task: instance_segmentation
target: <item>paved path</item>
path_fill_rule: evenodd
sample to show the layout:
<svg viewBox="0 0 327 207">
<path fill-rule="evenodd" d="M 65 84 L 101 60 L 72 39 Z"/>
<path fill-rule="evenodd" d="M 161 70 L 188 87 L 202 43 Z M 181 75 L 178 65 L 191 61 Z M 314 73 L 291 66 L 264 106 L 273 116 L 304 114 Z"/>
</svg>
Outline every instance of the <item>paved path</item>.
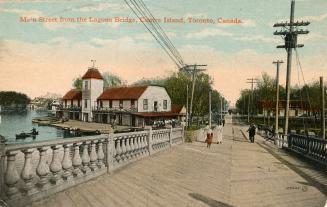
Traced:
<svg viewBox="0 0 327 207">
<path fill-rule="evenodd" d="M 33 206 L 63 206 L 67 207 L 72 206 L 80 207 L 85 206 L 171 206 L 177 207 L 182 206 L 204 206 L 219 207 L 242 206 L 284 206 L 323 207 L 326 201 L 327 189 L 327 177 L 325 172 L 320 172 L 281 151 L 277 150 L 262 138 L 257 138 L 256 143 L 250 143 L 246 140 L 241 132 L 242 128 L 238 126 L 226 125 L 224 129 L 224 137 L 223 144 L 213 144 L 211 149 L 207 149 L 205 143 L 195 142 L 197 143 L 179 145 L 172 149 L 144 159 L 123 168 L 111 175 L 106 175 L 50 197 L 45 200 L 34 203 Z"/>
</svg>

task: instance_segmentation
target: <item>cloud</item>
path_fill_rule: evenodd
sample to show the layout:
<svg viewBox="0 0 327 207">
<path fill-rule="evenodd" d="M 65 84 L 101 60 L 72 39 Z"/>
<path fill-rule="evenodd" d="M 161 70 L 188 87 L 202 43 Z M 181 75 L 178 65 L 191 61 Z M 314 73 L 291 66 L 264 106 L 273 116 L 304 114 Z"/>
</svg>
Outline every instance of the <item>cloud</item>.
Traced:
<svg viewBox="0 0 327 207">
<path fill-rule="evenodd" d="M 0 12 L 15 14 L 20 15 L 18 16 L 34 17 L 38 17 L 43 16 L 43 13 L 41 11 L 37 10 L 32 10 L 16 9 L 10 9 L 0 8 Z"/>
<path fill-rule="evenodd" d="M 127 10 L 127 6 L 123 4 L 119 4 L 109 3 L 105 2 L 107 3 L 89 4 L 87 4 L 74 8 L 69 9 L 72 11 L 84 12 L 101 11 L 107 10 L 114 11 L 120 11 Z"/>
<path fill-rule="evenodd" d="M 246 20 L 242 20 L 242 22 L 241 26 L 246 27 L 255 27 L 256 26 L 256 22 L 254 20 L 248 19 L 244 19 Z"/>
<path fill-rule="evenodd" d="M 197 39 L 213 37 L 220 36 L 229 37 L 235 40 L 240 41 L 250 41 L 268 43 L 278 43 L 277 39 L 276 39 L 272 37 L 267 37 L 260 35 L 239 35 L 235 33 L 228 32 L 220 29 L 210 28 L 206 28 L 206 29 L 196 32 L 187 34 L 186 37 L 187 38 L 191 39 L 192 38 Z"/>
<path fill-rule="evenodd" d="M 242 36 L 234 37 L 233 39 L 241 41 L 251 41 L 267 43 L 278 43 L 278 40 L 276 38 L 263 36 L 261 35 L 254 35 L 250 36 Z"/>
<path fill-rule="evenodd" d="M 224 30 L 212 28 L 207 28 L 200 31 L 192 33 L 188 33 L 186 36 L 186 38 L 193 38 L 198 39 L 210 37 L 219 36 L 225 36 L 230 37 L 234 36 L 234 34 L 229 32 L 224 31 Z"/>
<path fill-rule="evenodd" d="M 324 13 L 326 14 L 322 14 L 317 16 L 310 16 L 300 17 L 299 20 L 302 21 L 302 20 L 304 21 L 319 22 L 325 20 L 327 17 L 327 13 Z"/>
</svg>

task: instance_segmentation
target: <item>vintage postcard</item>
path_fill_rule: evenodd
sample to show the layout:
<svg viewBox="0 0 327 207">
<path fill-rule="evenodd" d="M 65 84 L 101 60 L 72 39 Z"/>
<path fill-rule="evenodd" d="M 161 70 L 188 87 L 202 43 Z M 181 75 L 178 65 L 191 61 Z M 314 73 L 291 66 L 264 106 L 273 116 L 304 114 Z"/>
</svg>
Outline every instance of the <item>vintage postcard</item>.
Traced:
<svg viewBox="0 0 327 207">
<path fill-rule="evenodd" d="M 0 0 L 0 207 L 47 206 L 91 206 L 95 207 L 118 206 L 200 206 L 223 207 L 263 206 L 320 207 L 327 206 L 327 138 L 326 134 L 327 60 L 327 0 L 163 0 Z"/>
</svg>

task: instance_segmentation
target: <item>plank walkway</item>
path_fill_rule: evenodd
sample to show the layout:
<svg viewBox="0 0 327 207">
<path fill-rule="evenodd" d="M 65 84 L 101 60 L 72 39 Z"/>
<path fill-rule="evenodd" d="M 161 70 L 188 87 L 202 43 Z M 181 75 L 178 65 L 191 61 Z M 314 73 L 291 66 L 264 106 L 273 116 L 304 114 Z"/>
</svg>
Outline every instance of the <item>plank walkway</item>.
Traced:
<svg viewBox="0 0 327 207">
<path fill-rule="evenodd" d="M 242 133 L 244 127 L 227 124 L 224 129 L 224 137 L 223 144 L 213 144 L 209 150 L 204 143 L 198 142 L 181 145 L 131 164 L 109 175 L 102 176 L 93 180 L 52 196 L 44 200 L 33 203 L 32 206 L 45 206 L 50 207 L 54 206 L 75 207 L 92 206 L 96 207 L 105 206 L 189 206 L 229 207 L 234 206 L 286 206 L 321 207 L 325 206 L 327 191 L 327 179 L 326 172 L 319 171 L 282 151 L 274 148 L 272 144 L 257 136 L 256 143 L 249 143 Z"/>
</svg>

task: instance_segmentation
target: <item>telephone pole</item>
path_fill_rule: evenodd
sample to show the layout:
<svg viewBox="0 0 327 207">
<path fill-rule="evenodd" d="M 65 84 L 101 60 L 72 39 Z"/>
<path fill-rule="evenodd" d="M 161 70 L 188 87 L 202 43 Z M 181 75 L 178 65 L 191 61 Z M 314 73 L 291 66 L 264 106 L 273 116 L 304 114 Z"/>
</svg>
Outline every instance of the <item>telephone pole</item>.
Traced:
<svg viewBox="0 0 327 207">
<path fill-rule="evenodd" d="M 277 46 L 277 48 L 285 48 L 287 52 L 287 64 L 286 85 L 286 100 L 285 111 L 284 136 L 287 136 L 288 132 L 288 119 L 289 113 L 290 91 L 290 85 L 291 73 L 292 53 L 293 49 L 299 48 L 305 46 L 302 44 L 297 44 L 297 36 L 300 34 L 308 34 L 309 32 L 308 30 L 298 29 L 298 27 L 303 26 L 307 26 L 311 23 L 310 22 L 298 21 L 294 22 L 294 20 L 295 0 L 292 0 L 291 4 L 290 21 L 291 22 L 283 22 L 274 24 L 273 27 L 279 27 L 283 28 L 279 31 L 275 31 L 273 35 L 280 35 L 284 37 L 285 44 Z"/>
<path fill-rule="evenodd" d="M 275 146 L 277 144 L 279 129 L 279 98 L 279 74 L 280 64 L 285 63 L 281 60 L 277 60 L 272 63 L 277 65 L 276 80 L 276 105 L 275 122 L 275 137 L 274 142 Z"/>
<path fill-rule="evenodd" d="M 250 121 L 250 115 L 253 115 L 253 105 L 250 109 L 250 101 L 252 105 L 253 103 L 253 95 L 254 83 L 258 83 L 259 82 L 258 79 L 254 78 L 249 78 L 246 83 L 250 83 L 251 85 L 251 93 L 248 98 L 248 124 Z"/>
<path fill-rule="evenodd" d="M 203 71 L 207 69 L 201 69 L 197 67 L 204 67 L 208 65 L 199 65 L 195 64 L 193 65 L 185 65 L 184 67 L 180 68 L 180 72 L 181 71 L 191 72 L 192 74 L 192 86 L 191 97 L 190 108 L 189 125 L 187 126 L 191 126 L 192 125 L 193 115 L 193 105 L 194 93 L 196 77 L 197 73 Z"/>
<path fill-rule="evenodd" d="M 220 121 L 222 124 L 223 116 L 223 102 L 224 98 L 222 97 L 221 96 L 220 103 Z"/>
<path fill-rule="evenodd" d="M 189 112 L 189 102 L 188 104 L 189 98 L 189 88 L 187 84 L 186 93 L 187 91 L 186 100 L 186 126 L 188 126 Z"/>
<path fill-rule="evenodd" d="M 325 96 L 324 98 L 325 93 L 325 89 L 323 79 L 323 77 L 320 77 L 320 81 L 321 93 L 321 124 L 322 138 L 325 139 L 326 139 L 325 134 Z"/>
<path fill-rule="evenodd" d="M 212 118 L 211 105 L 211 89 L 209 89 L 209 126 L 211 130 L 211 122 Z"/>
</svg>

